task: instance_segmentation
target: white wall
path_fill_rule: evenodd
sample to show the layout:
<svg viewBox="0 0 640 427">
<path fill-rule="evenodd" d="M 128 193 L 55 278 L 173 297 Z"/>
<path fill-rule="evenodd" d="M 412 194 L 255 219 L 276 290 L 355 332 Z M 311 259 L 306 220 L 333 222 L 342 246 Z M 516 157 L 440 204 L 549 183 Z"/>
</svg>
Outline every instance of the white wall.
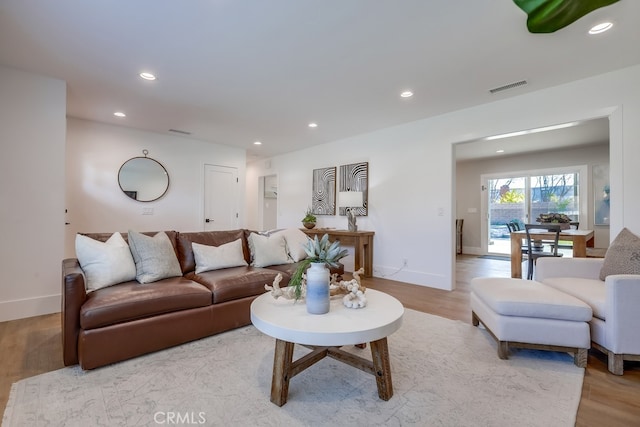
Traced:
<svg viewBox="0 0 640 427">
<path fill-rule="evenodd" d="M 609 143 L 602 145 L 541 152 L 529 154 L 470 161 L 458 162 L 456 166 L 456 204 L 457 218 L 464 218 L 463 235 L 463 252 L 467 254 L 480 254 L 484 253 L 481 247 L 482 202 L 481 197 L 487 194 L 480 191 L 481 181 L 481 175 L 488 174 L 535 170 L 551 168 L 587 165 L 589 172 L 591 167 L 596 164 L 609 164 Z M 609 226 L 593 226 L 593 191 L 587 194 L 589 198 L 586 204 L 589 209 L 585 216 L 581 218 L 580 227 L 594 230 L 595 242 L 595 247 L 607 247 L 609 242 Z M 470 213 L 469 208 L 476 209 L 476 213 Z M 587 182 L 591 181 L 589 176 Z"/>
<path fill-rule="evenodd" d="M 243 223 L 244 180 L 246 167 L 246 150 L 177 136 L 154 133 L 78 119 L 69 118 L 67 122 L 67 161 L 66 176 L 68 223 L 64 256 L 73 257 L 76 232 L 125 232 L 130 229 L 141 231 L 176 230 L 181 231 L 200 231 L 204 229 L 203 198 L 203 173 L 205 164 L 233 167 L 237 168 L 240 181 L 240 223 Z M 157 201 L 142 203 L 129 198 L 121 191 L 118 182 L 118 172 L 121 165 L 132 157 L 142 156 L 142 149 L 149 150 L 148 156 L 160 162 L 168 172 L 170 180 L 168 192 Z M 153 215 L 142 215 L 145 208 L 153 208 Z"/>
<path fill-rule="evenodd" d="M 264 192 L 263 190 L 264 197 L 262 207 L 262 224 L 261 229 L 264 230 L 275 229 L 277 226 L 277 206 L 278 202 L 277 197 L 277 175 L 270 175 L 263 178 L 264 182 Z"/>
<path fill-rule="evenodd" d="M 450 147 L 444 144 L 426 144 L 424 135 L 428 130 L 422 122 L 410 125 L 392 128 L 276 157 L 271 160 L 271 170 L 265 167 L 269 162 L 254 162 L 247 167 L 247 212 L 253 212 L 257 202 L 259 176 L 278 172 L 278 227 L 300 227 L 306 210 L 311 204 L 312 169 L 362 162 L 369 162 L 368 216 L 356 218 L 360 230 L 374 230 L 374 275 L 449 289 L 452 263 L 449 223 L 451 216 L 451 180 L 443 177 L 452 177 L 452 161 L 440 162 L 428 169 L 424 168 L 425 160 L 431 157 L 450 158 Z M 317 216 L 317 227 L 347 228 L 347 216 Z M 256 216 L 248 216 L 249 227 L 259 223 Z M 408 267 L 392 276 L 402 265 L 404 258 L 408 259 Z M 434 130 L 436 136 L 444 131 L 444 126 L 438 125 Z M 345 268 L 352 269 L 352 259 L 345 259 Z M 433 260 L 438 264 L 436 269 L 426 268 Z M 442 209 L 444 215 L 438 216 L 438 209 Z"/>
<path fill-rule="evenodd" d="M 640 234 L 640 193 L 635 189 L 640 179 L 640 170 L 637 166 L 640 152 L 640 65 L 563 85 L 462 110 L 276 157 L 270 160 L 251 163 L 247 172 L 247 212 L 252 213 L 247 219 L 248 224 L 258 223 L 255 217 L 259 176 L 275 173 L 279 175 L 279 202 L 278 227 L 297 226 L 310 201 L 312 169 L 364 161 L 369 161 L 370 216 L 358 220 L 361 228 L 375 231 L 374 276 L 382 276 L 397 270 L 403 258 L 409 258 L 408 268 L 395 275 L 393 279 L 445 289 L 454 288 L 455 216 L 455 186 L 453 149 L 452 144 L 498 134 L 599 117 L 610 117 L 611 238 L 624 226 Z M 345 217 L 319 217 L 319 225 L 346 228 Z M 441 208 L 445 216 L 437 216 Z"/>
<path fill-rule="evenodd" d="M 60 264 L 63 254 L 64 224 L 64 156 L 66 100 L 66 86 L 64 82 L 0 66 L 0 196 L 0 299 L 0 321 L 4 321 L 41 314 L 60 311 Z"/>
</svg>

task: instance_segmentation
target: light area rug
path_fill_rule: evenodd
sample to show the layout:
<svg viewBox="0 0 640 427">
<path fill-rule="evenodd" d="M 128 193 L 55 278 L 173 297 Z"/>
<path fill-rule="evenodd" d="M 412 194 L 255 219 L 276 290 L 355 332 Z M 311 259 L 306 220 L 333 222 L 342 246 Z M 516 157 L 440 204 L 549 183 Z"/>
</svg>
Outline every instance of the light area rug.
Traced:
<svg viewBox="0 0 640 427">
<path fill-rule="evenodd" d="M 262 426 L 398 426 L 409 425 L 434 426 L 574 426 L 585 370 L 574 366 L 570 354 L 529 350 L 513 350 L 509 360 L 500 360 L 497 355 L 496 343 L 486 330 L 463 323 L 407 309 L 400 330 L 388 337 L 394 393 L 389 402 L 378 399 L 375 377 L 328 357 L 291 379 L 288 402 L 280 408 L 269 401 L 275 340 L 249 326 L 141 357 L 91 371 L 83 371 L 77 366 L 42 374 L 13 384 L 2 426 L 144 426 L 167 425 Z M 349 346 L 347 350 L 371 357 L 369 347 L 362 349 Z M 296 346 L 294 358 L 309 351 L 303 347 Z"/>
</svg>

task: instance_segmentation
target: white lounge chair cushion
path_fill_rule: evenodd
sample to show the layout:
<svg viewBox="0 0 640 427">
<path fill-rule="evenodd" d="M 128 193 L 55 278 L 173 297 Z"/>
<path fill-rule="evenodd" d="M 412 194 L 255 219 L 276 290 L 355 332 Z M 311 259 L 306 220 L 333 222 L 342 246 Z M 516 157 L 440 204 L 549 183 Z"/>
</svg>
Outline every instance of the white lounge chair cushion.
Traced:
<svg viewBox="0 0 640 427">
<path fill-rule="evenodd" d="M 606 321 L 606 289 L 605 282 L 597 279 L 589 279 L 570 277 L 552 277 L 544 280 L 544 284 L 580 299 L 586 303 L 592 308 L 593 316 Z"/>
<path fill-rule="evenodd" d="M 589 321 L 592 317 L 592 309 L 588 304 L 570 295 L 535 281 L 509 278 L 474 278 L 471 282 L 471 291 L 481 300 L 496 313 L 501 315 L 574 321 Z"/>
</svg>

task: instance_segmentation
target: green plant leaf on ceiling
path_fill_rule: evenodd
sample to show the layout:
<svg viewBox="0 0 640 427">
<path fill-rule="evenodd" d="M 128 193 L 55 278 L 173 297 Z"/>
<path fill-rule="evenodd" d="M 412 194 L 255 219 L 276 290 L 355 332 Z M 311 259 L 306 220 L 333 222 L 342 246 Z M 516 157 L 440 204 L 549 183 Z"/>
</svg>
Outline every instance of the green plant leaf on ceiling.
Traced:
<svg viewBox="0 0 640 427">
<path fill-rule="evenodd" d="M 530 33 L 549 33 L 554 32 L 569 25 L 583 16 L 599 8 L 618 2 L 620 0 L 514 0 L 514 3 L 524 11 L 528 15 L 527 26 Z"/>
</svg>

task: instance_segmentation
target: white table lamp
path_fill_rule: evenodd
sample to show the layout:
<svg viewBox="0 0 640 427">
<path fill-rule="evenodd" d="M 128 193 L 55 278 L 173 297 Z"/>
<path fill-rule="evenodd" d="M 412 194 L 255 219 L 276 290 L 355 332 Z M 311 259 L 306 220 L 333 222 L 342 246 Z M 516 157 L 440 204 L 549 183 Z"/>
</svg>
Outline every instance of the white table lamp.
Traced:
<svg viewBox="0 0 640 427">
<path fill-rule="evenodd" d="M 363 206 L 363 192 L 357 191 L 341 191 L 338 195 L 339 202 L 339 207 L 346 208 L 347 215 L 348 221 L 348 227 L 349 231 L 357 231 L 355 208 L 359 208 Z"/>
</svg>

